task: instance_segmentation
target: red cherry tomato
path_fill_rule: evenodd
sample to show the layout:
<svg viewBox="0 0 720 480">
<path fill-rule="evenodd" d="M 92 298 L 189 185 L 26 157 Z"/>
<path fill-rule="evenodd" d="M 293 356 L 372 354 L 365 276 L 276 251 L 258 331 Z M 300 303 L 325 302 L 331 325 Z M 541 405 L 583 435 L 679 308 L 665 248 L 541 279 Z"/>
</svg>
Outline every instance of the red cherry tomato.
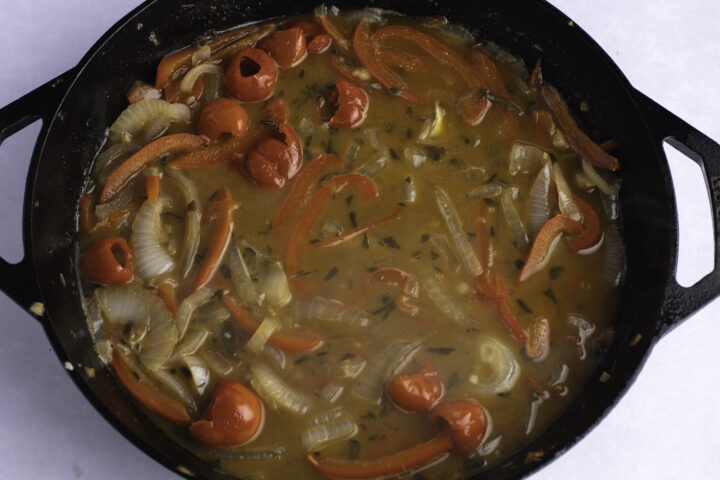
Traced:
<svg viewBox="0 0 720 480">
<path fill-rule="evenodd" d="M 244 170 L 249 179 L 258 186 L 277 189 L 281 188 L 298 173 L 302 164 L 302 149 L 300 141 L 296 132 L 290 125 L 285 123 L 278 126 L 279 133 L 284 137 L 284 142 L 275 138 L 270 138 L 263 141 L 251 152 L 244 164 Z"/>
<path fill-rule="evenodd" d="M 266 107 L 267 112 L 269 120 L 278 124 L 287 122 L 288 116 L 287 106 L 282 98 L 277 97 L 272 99 L 267 102 Z"/>
<path fill-rule="evenodd" d="M 327 123 L 334 127 L 351 129 L 360 126 L 366 118 L 369 104 L 369 98 L 366 92 L 352 83 L 343 79 L 339 79 L 336 84 L 336 87 L 330 92 L 329 99 L 337 108 L 334 114 Z"/>
<path fill-rule="evenodd" d="M 295 27 L 285 30 L 281 30 L 263 39 L 258 43 L 258 47 L 266 50 L 281 68 L 287 69 L 292 68 L 300 64 L 307 56 L 306 40 L 303 32 L 300 28 Z"/>
<path fill-rule="evenodd" d="M 261 432 L 264 422 L 264 407 L 256 395 L 240 382 L 233 380 L 221 380 L 216 387 L 204 419 L 194 422 L 189 429 L 192 436 L 203 444 L 214 447 L 232 447 L 244 445 L 253 440 Z"/>
<path fill-rule="evenodd" d="M 275 61 L 263 50 L 252 48 L 244 48 L 236 53 L 231 60 L 226 73 L 226 86 L 228 90 L 234 97 L 243 102 L 255 102 L 263 100 L 270 96 L 275 86 L 277 75 L 277 67 Z"/>
<path fill-rule="evenodd" d="M 133 267 L 132 254 L 125 239 L 120 237 L 111 237 L 100 240 L 82 255 L 79 265 L 83 277 L 91 282 L 108 285 L 115 284 L 124 284 L 130 282 L 133 278 Z"/>
<path fill-rule="evenodd" d="M 222 133 L 229 133 L 235 136 L 242 136 L 247 132 L 249 120 L 246 110 L 237 102 L 230 99 L 221 97 L 214 100 L 204 107 L 202 111 L 198 126 L 199 133 L 208 137 L 212 140 L 217 140 Z"/>
<path fill-rule="evenodd" d="M 321 34 L 314 37 L 307 44 L 307 49 L 309 54 L 316 55 L 321 54 L 329 50 L 332 45 L 332 37 L 328 34 Z"/>
<path fill-rule="evenodd" d="M 387 391 L 392 401 L 400 408 L 405 411 L 415 413 L 421 413 L 428 410 L 437 403 L 444 393 L 444 387 L 439 377 L 439 373 L 433 365 L 427 364 L 421 366 L 416 374 L 404 376 L 395 376 L 388 382 Z"/>
<path fill-rule="evenodd" d="M 452 432 L 453 442 L 453 451 L 461 455 L 467 455 L 475 451 L 482 442 L 488 429 L 488 416 L 483 406 L 473 399 L 445 401 L 439 404 L 431 411 L 430 421 L 441 429 L 443 424 L 449 426 Z"/>
<path fill-rule="evenodd" d="M 322 26 L 318 23 L 314 21 L 310 20 L 298 20 L 291 23 L 290 27 L 298 28 L 302 31 L 305 36 L 307 41 L 309 41 L 315 36 L 326 33 Z"/>
</svg>

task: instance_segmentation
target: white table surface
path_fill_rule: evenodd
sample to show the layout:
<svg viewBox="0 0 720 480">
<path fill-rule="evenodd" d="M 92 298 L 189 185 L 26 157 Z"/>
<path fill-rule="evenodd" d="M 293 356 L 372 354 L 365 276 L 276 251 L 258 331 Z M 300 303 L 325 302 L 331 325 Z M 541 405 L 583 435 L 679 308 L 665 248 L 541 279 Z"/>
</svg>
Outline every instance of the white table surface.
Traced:
<svg viewBox="0 0 720 480">
<path fill-rule="evenodd" d="M 716 300 L 668 335 L 655 348 L 634 386 L 615 408 L 585 439 L 563 456 L 531 477 L 535 480 L 555 480 L 559 478 L 669 480 L 718 478 L 720 435 L 720 371 L 717 354 L 720 325 L 720 302 Z M 0 295 L 0 454 L 0 479 L 168 479 L 180 478 L 153 461 L 113 430 L 76 389 L 53 352 L 40 324 L 4 296 Z M 618 64 L 634 86 L 716 140 L 720 140 L 720 3 L 716 0 L 550 0 L 595 38 Z M 136 0 L 0 0 L 0 105 L 4 105 L 75 65 L 98 37 L 140 2 Z M 22 256 L 20 238 L 22 187 L 37 128 L 14 136 L 0 147 L 0 206 L 0 256 L 18 261 Z M 704 190 L 688 180 L 686 169 L 680 172 L 679 209 L 688 222 L 681 230 L 681 276 L 698 278 L 712 266 L 711 234 Z M 671 161 L 681 167 L 692 164 L 680 155 Z"/>
</svg>

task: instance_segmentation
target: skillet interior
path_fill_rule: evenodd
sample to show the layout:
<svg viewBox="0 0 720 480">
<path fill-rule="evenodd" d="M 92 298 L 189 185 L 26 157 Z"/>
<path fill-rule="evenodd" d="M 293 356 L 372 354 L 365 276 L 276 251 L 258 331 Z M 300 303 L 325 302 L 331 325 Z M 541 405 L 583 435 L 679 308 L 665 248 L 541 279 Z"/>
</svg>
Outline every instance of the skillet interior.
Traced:
<svg viewBox="0 0 720 480">
<path fill-rule="evenodd" d="M 546 432 L 506 462 L 488 471 L 486 478 L 510 478 L 530 472 L 566 448 L 589 429 L 619 397 L 641 366 L 658 330 L 657 323 L 667 281 L 674 273 L 677 237 L 674 202 L 667 163 L 649 133 L 633 101 L 632 88 L 610 60 L 579 28 L 569 25 L 566 17 L 538 0 L 496 0 L 472 3 L 380 1 L 371 5 L 415 15 L 446 15 L 452 22 L 465 23 L 480 41 L 494 41 L 520 57 L 530 66 L 541 55 L 545 78 L 562 92 L 584 130 L 619 139 L 621 146 L 619 153 L 623 167 L 622 212 L 629 268 L 617 322 L 616 344 L 595 376 L 568 411 Z M 75 255 L 76 207 L 80 190 L 105 130 L 125 106 L 123 95 L 137 78 L 152 80 L 157 63 L 164 54 L 187 44 L 211 28 L 222 29 L 248 21 L 269 18 L 278 12 L 278 4 L 267 2 L 249 7 L 229 0 L 182 7 L 171 0 L 157 0 L 143 5 L 105 36 L 83 60 L 76 80 L 71 86 L 43 146 L 34 183 L 31 221 L 33 254 L 40 286 L 50 318 L 45 326 L 59 356 L 75 365 L 92 366 L 99 372 L 93 380 L 85 379 L 83 368 L 75 368 L 74 379 L 97 408 L 131 440 L 173 469 L 180 463 L 204 477 L 224 478 L 208 465 L 185 454 L 146 420 L 104 371 L 93 353 L 80 305 L 74 261 Z M 310 11 L 317 2 L 300 1 L 283 7 L 288 14 Z M 529 451 L 545 451 L 540 462 L 524 463 Z M 368 3 L 353 0 L 339 3 L 340 8 L 361 8 Z M 579 112 L 579 103 L 585 99 L 593 106 L 589 112 Z M 642 341 L 630 348 L 627 340 L 641 332 Z M 611 373 L 610 380 L 604 383 L 597 380 L 602 370 Z M 156 46 L 147 38 L 152 30 L 160 44 Z"/>
</svg>

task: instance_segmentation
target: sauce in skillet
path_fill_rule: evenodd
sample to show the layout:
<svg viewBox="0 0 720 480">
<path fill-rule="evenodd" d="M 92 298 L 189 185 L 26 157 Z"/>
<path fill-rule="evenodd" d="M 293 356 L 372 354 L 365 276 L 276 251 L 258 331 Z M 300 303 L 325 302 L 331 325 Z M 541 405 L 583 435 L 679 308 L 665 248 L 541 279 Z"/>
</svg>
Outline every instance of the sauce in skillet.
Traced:
<svg viewBox="0 0 720 480">
<path fill-rule="evenodd" d="M 365 12 L 331 12 L 232 30 L 166 57 L 159 66 L 155 87 L 138 82 L 128 97 L 132 104 L 113 125 L 81 204 L 80 261 L 88 317 L 98 351 L 149 415 L 184 447 L 230 473 L 246 478 L 374 478 L 422 471 L 422 478 L 461 478 L 502 460 L 543 430 L 571 402 L 612 340 L 611 324 L 624 262 L 617 226 L 617 181 L 605 172 L 617 169 L 617 161 L 581 133 L 552 88 L 543 84 L 538 66 L 531 76 L 520 62 L 493 45 L 478 45 L 461 30 L 438 19 L 419 19 Z"/>
</svg>

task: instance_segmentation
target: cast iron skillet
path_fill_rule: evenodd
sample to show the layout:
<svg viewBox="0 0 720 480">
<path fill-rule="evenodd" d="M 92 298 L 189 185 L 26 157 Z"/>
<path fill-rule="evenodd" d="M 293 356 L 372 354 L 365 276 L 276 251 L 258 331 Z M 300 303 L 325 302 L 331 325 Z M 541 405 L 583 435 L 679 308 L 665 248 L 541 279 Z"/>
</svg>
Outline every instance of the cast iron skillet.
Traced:
<svg viewBox="0 0 720 480">
<path fill-rule="evenodd" d="M 475 30 L 480 41 L 495 41 L 532 65 L 542 51 L 544 74 L 562 93 L 584 129 L 599 136 L 617 138 L 622 146 L 617 156 L 633 160 L 622 164 L 622 218 L 629 267 L 617 316 L 615 342 L 590 381 L 559 420 L 527 446 L 481 475 L 491 480 L 524 477 L 571 446 L 603 417 L 629 386 L 659 337 L 720 293 L 720 146 L 634 89 L 609 58 L 579 27 L 569 25 L 569 18 L 541 0 L 486 0 L 482 2 L 435 2 L 431 0 L 378 0 L 370 4 L 414 15 L 444 15 Z M 24 201 L 23 237 L 26 256 L 19 264 L 9 264 L 0 258 L 0 288 L 25 309 L 39 317 L 61 361 L 96 368 L 95 378 L 88 378 L 84 368 L 76 368 L 68 373 L 98 411 L 132 442 L 167 467 L 211 479 L 230 478 L 207 463 L 185 452 L 154 426 L 117 385 L 94 354 L 81 308 L 75 264 L 76 207 L 81 188 L 107 127 L 126 106 L 123 95 L 137 78 L 152 79 L 159 59 L 211 29 L 219 29 L 275 16 L 281 3 L 274 0 L 254 5 L 233 0 L 219 0 L 184 6 L 173 0 L 149 0 L 122 19 L 95 44 L 78 66 L 0 110 L 0 142 L 39 118 L 44 122 L 30 165 Z M 660 145 L 665 139 L 700 164 L 711 195 L 715 248 L 714 270 L 691 288 L 683 288 L 675 282 L 678 235 L 675 201 L 668 164 Z M 300 0 L 281 6 L 285 15 L 312 10 L 317 1 Z M 135 27 L 139 22 L 155 32 L 161 44 L 154 47 Z M 363 8 L 369 1 L 338 1 L 341 8 Z M 591 113 L 579 112 L 579 102 L 591 98 L 595 107 Z M 543 452 L 535 461 L 525 462 L 529 452 Z M 31 306 L 38 302 L 45 304 L 44 314 Z"/>
</svg>

